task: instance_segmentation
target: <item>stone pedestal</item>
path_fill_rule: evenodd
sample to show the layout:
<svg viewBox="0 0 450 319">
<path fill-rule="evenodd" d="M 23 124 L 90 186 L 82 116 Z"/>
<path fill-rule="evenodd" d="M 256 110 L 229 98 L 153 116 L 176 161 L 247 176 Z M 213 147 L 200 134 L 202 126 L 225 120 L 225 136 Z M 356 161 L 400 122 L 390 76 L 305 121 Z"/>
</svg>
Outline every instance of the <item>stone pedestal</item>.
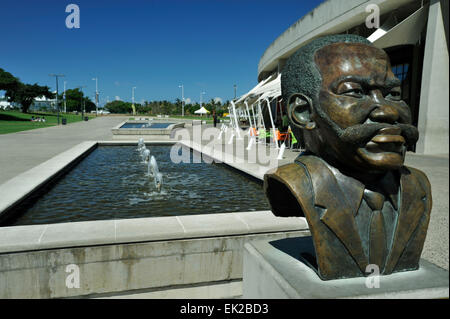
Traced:
<svg viewBox="0 0 450 319">
<path fill-rule="evenodd" d="M 328 298 L 385 298 L 389 299 L 416 298 L 449 298 L 449 272 L 423 259 L 421 260 L 419 269 L 415 271 L 410 271 L 375 277 L 364 277 L 324 281 L 320 279 L 312 266 L 311 249 L 305 249 L 307 240 L 301 236 L 300 238 L 290 238 L 274 241 L 257 241 L 246 244 L 244 249 L 243 298 L 257 299 L 262 298 L 266 299 L 297 298 L 305 299 Z M 299 246 L 304 250 L 300 258 Z"/>
</svg>

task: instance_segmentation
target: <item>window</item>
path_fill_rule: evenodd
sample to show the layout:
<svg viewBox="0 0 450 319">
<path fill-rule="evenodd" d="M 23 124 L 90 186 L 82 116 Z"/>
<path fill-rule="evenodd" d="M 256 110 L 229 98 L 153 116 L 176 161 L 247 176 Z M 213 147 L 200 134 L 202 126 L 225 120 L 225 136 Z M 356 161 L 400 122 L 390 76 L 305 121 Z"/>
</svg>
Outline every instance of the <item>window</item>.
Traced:
<svg viewBox="0 0 450 319">
<path fill-rule="evenodd" d="M 405 63 L 406 64 L 399 64 L 392 67 L 392 70 L 395 76 L 402 81 L 406 79 L 409 67 L 409 64 Z"/>
<path fill-rule="evenodd" d="M 392 70 L 394 74 L 401 82 L 402 98 L 405 102 L 409 103 L 409 83 L 408 79 L 409 63 L 403 63 L 401 64 L 393 65 Z"/>
</svg>

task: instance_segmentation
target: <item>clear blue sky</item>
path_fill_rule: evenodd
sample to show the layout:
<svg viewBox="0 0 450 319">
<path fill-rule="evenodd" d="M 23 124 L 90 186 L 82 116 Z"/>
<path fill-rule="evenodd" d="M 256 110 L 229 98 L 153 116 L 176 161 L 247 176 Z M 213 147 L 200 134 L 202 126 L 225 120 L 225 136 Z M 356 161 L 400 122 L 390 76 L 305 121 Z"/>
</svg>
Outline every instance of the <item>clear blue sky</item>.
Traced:
<svg viewBox="0 0 450 319">
<path fill-rule="evenodd" d="M 91 78 L 98 77 L 102 105 L 108 96 L 111 101 L 117 96 L 126 101 L 131 101 L 131 87 L 136 86 L 135 96 L 137 101 L 146 100 L 173 100 L 181 95 L 180 84 L 184 84 L 186 98 L 197 102 L 201 91 L 205 91 L 204 100 L 219 97 L 224 101 L 234 97 L 233 83 L 238 85 L 237 94 L 241 95 L 257 84 L 257 65 L 266 48 L 283 32 L 300 18 L 319 5 L 323 0 L 270 0 L 207 0 L 71 0 L 67 1 L 59 0 L 2 0 L 0 7 L 0 29 L 2 33 L 0 41 L 0 67 L 18 77 L 25 83 L 37 83 L 55 88 L 55 80 L 47 75 L 51 73 L 63 73 L 66 77 L 60 81 L 60 91 L 65 80 L 69 89 L 86 84 L 85 92 L 92 98 L 95 91 L 95 82 Z M 69 3 L 77 4 L 80 9 L 80 29 L 67 29 L 64 22 L 69 14 L 64 11 Z"/>
</svg>

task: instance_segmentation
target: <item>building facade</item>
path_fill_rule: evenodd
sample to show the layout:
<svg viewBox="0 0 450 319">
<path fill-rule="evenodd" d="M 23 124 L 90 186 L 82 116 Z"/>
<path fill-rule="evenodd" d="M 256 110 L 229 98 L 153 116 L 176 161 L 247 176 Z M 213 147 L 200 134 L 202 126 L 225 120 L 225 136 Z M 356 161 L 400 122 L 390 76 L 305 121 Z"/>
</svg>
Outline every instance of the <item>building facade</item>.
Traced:
<svg viewBox="0 0 450 319">
<path fill-rule="evenodd" d="M 258 72 L 259 92 L 264 92 L 265 85 L 275 86 L 287 58 L 301 47 L 317 37 L 333 34 L 357 34 L 365 37 L 376 46 L 385 50 L 390 58 L 393 71 L 402 82 L 402 97 L 410 107 L 413 118 L 413 124 L 418 127 L 421 137 L 413 150 L 417 153 L 428 154 L 449 154 L 449 105 L 448 10 L 448 0 L 327 0 L 300 19 L 276 39 L 266 50 L 259 61 Z M 273 99 L 266 103 L 270 103 L 271 117 L 276 118 L 283 114 L 283 104 L 279 95 L 282 91 L 278 89 L 272 93 Z M 250 92 L 241 98 L 242 101 L 251 96 Z"/>
</svg>

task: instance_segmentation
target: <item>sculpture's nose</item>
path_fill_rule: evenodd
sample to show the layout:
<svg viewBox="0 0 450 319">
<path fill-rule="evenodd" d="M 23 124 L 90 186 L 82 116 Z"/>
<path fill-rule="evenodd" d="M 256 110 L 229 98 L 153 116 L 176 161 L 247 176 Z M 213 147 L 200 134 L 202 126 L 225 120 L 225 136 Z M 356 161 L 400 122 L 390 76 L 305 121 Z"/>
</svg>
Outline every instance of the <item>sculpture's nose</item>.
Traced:
<svg viewBox="0 0 450 319">
<path fill-rule="evenodd" d="M 394 107 L 390 105 L 386 104 L 378 104 L 370 114 L 369 117 L 372 121 L 377 122 L 393 124 L 397 123 L 398 120 L 400 115 L 399 114 L 398 110 Z"/>
</svg>

